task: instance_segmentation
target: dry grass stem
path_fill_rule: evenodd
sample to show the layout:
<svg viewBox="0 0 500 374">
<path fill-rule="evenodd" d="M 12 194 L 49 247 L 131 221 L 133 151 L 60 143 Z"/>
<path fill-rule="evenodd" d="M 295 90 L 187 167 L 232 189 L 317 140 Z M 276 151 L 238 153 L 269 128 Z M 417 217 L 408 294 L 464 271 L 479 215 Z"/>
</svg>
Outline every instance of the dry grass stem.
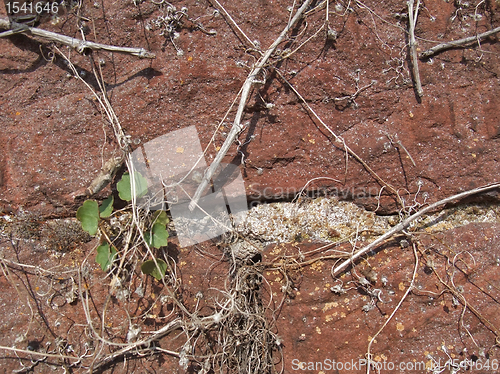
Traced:
<svg viewBox="0 0 500 374">
<path fill-rule="evenodd" d="M 252 49 L 257 50 L 255 51 L 259 50 L 258 46 L 251 40 L 239 26 L 236 22 L 223 6 L 218 0 L 209 0 L 210 2 L 213 1 L 223 12 L 225 16 L 230 22 L 238 31 L 245 41 L 250 45 Z"/>
<path fill-rule="evenodd" d="M 481 322 L 485 326 L 494 334 L 498 345 L 500 343 L 500 329 L 495 326 L 486 318 L 482 315 L 480 311 L 468 303 L 463 293 L 459 292 L 453 284 L 451 285 L 443 280 L 443 278 L 439 275 L 434 267 L 431 269 L 438 279 L 441 284 L 446 287 L 447 290 L 464 306 L 464 310 L 469 309 Z M 474 340 L 472 336 L 470 337 Z M 462 317 L 463 319 L 463 312 Z"/>
</svg>

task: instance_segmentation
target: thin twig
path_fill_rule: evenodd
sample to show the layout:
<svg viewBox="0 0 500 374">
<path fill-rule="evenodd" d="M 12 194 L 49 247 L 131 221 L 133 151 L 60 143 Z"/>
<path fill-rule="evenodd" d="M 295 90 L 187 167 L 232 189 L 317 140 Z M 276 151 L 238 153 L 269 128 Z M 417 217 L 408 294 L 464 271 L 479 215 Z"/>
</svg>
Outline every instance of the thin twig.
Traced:
<svg viewBox="0 0 500 374">
<path fill-rule="evenodd" d="M 101 86 L 101 90 L 103 93 L 102 97 L 98 95 L 90 85 L 84 80 L 80 76 L 71 61 L 61 50 L 56 47 L 53 48 L 67 61 L 69 67 L 73 72 L 74 76 L 82 82 L 91 92 L 94 97 L 99 103 L 105 112 L 108 119 L 113 128 L 115 135 L 117 141 L 119 145 L 122 152 L 126 153 L 130 152 L 129 145 L 129 141 L 123 130 L 115 113 L 104 92 Z M 99 85 L 101 85 L 100 79 L 97 79 Z"/>
<path fill-rule="evenodd" d="M 208 0 L 215 2 L 217 5 L 223 12 L 233 26 L 238 30 L 241 35 L 249 44 L 253 49 L 258 50 L 259 48 L 255 44 L 243 31 L 231 16 L 218 0 Z"/>
<path fill-rule="evenodd" d="M 377 247 L 381 243 L 392 236 L 396 233 L 403 230 L 409 226 L 411 222 L 415 221 L 416 219 L 430 211 L 431 211 L 442 205 L 446 204 L 455 200 L 460 199 L 475 194 L 483 192 L 500 187 L 500 183 L 496 183 L 494 184 L 488 185 L 460 193 L 446 198 L 436 202 L 415 213 L 391 229 L 374 241 L 361 249 L 348 259 L 343 262 L 332 271 L 332 275 L 336 276 L 350 265 L 357 259 Z"/>
<path fill-rule="evenodd" d="M 108 355 L 100 361 L 93 366 L 93 370 L 96 370 L 120 357 L 133 352 L 141 347 L 148 348 L 154 352 L 154 347 L 150 347 L 151 343 L 160 339 L 172 331 L 178 329 L 182 327 L 182 321 L 179 319 L 174 319 L 166 325 L 156 331 L 152 334 L 146 339 L 142 340 L 132 343 L 130 343 L 123 348 Z M 177 352 L 168 351 L 166 352 L 174 356 L 178 356 Z"/>
<path fill-rule="evenodd" d="M 354 94 L 341 97 L 337 98 L 334 98 L 334 103 L 338 103 L 344 100 L 347 100 L 348 104 L 355 103 L 356 105 L 355 101 L 359 95 L 359 94 L 365 90 L 366 90 L 374 85 L 376 81 L 372 81 L 371 83 L 360 88 L 358 88 L 358 84 L 356 82 L 356 91 Z"/>
<path fill-rule="evenodd" d="M 425 51 L 420 54 L 420 59 L 425 59 L 446 50 L 457 47 L 460 47 L 486 39 L 488 37 L 500 32 L 500 27 L 496 28 L 488 31 L 474 36 L 452 41 L 439 44 Z"/>
<path fill-rule="evenodd" d="M 408 157 L 411 161 L 414 167 L 416 167 L 416 164 L 413 158 L 409 152 L 406 148 L 398 138 L 397 134 L 396 133 L 395 140 L 389 133 L 385 133 L 391 144 L 395 146 L 396 148 L 399 146 L 404 150 Z"/>
<path fill-rule="evenodd" d="M 298 51 L 311 40 L 317 36 L 325 27 L 325 24 L 323 24 L 314 34 L 309 37 L 297 47 L 292 51 L 288 53 L 283 53 L 283 55 L 276 61 L 281 61 L 289 58 Z M 276 62 L 273 62 L 268 65 L 270 65 Z"/>
<path fill-rule="evenodd" d="M 358 0 L 355 0 L 356 4 L 359 8 L 367 10 L 370 13 L 381 21 L 389 26 L 394 27 L 404 32 L 407 30 L 397 24 L 393 23 L 390 22 L 385 19 L 379 15 L 370 8 Z M 348 12 L 349 7 L 345 7 L 347 8 L 345 12 Z"/>
<path fill-rule="evenodd" d="M 496 341 L 500 341 L 500 332 L 495 326 L 480 313 L 478 309 L 469 304 L 463 294 L 459 293 L 456 288 L 451 286 L 443 280 L 437 272 L 436 269 L 432 268 L 433 272 L 438 278 L 441 283 L 461 302 L 463 306 L 471 311 L 489 330 L 495 334 Z"/>
<path fill-rule="evenodd" d="M 412 63 L 415 87 L 416 93 L 420 99 L 423 95 L 423 91 L 421 83 L 418 65 L 418 58 L 416 49 L 415 30 L 415 26 L 417 21 L 419 8 L 420 4 L 420 0 L 417 0 L 415 11 L 414 10 L 414 0 L 408 0 L 407 4 L 408 8 L 409 28 L 409 45 Z"/>
<path fill-rule="evenodd" d="M 415 259 L 415 264 L 413 273 L 410 285 L 401 299 L 383 325 L 371 339 L 368 345 L 367 352 L 367 374 L 371 373 L 370 372 L 371 362 L 371 347 L 373 343 L 377 337 L 383 330 L 391 320 L 401 306 L 411 290 L 413 289 L 419 262 L 418 260 L 418 256 L 414 243 L 413 247 L 413 251 Z"/>
<path fill-rule="evenodd" d="M 251 90 L 252 86 L 257 78 L 262 69 L 276 48 L 285 38 L 290 29 L 294 26 L 308 7 L 312 0 L 306 0 L 298 10 L 293 18 L 274 42 L 267 50 L 261 59 L 257 63 L 248 76 L 242 88 L 242 92 L 241 97 L 233 125 L 226 139 L 211 165 L 206 171 L 204 176 L 189 205 L 189 209 L 192 211 L 196 206 L 198 201 L 213 175 L 230 148 L 237 136 L 242 130 L 241 121 L 247 100 Z"/>
<path fill-rule="evenodd" d="M 133 55 L 142 58 L 147 58 L 152 59 L 156 57 L 154 54 L 142 48 L 121 47 L 92 42 L 74 38 L 38 28 L 26 26 L 25 24 L 12 23 L 6 18 L 0 18 L 0 28 L 9 29 L 13 26 L 17 28 L 10 30 L 12 33 L 8 32 L 2 36 L 6 36 L 13 33 L 27 33 L 36 36 L 41 37 L 50 41 L 60 43 L 76 49 L 78 53 L 83 53 L 86 49 L 99 50 L 103 50 L 111 52 L 124 53 Z"/>
<path fill-rule="evenodd" d="M 350 155 L 363 165 L 362 166 L 382 185 L 386 187 L 397 196 L 401 205 L 404 205 L 397 193 L 397 190 L 390 184 L 384 181 L 367 163 L 348 146 L 345 142 L 343 138 L 334 133 L 310 106 L 304 98 L 295 88 L 281 73 L 279 70 L 276 70 L 278 74 L 283 80 L 292 90 L 302 102 L 309 111 L 320 123 L 330 134 L 334 137 L 335 141 L 342 144 L 346 152 L 346 165 L 347 163 L 348 154 Z"/>
<path fill-rule="evenodd" d="M 328 8 L 328 1 L 324 0 L 322 2 L 312 9 L 311 9 L 306 12 L 305 11 L 305 16 L 308 16 L 316 13 L 319 11 L 321 11 L 326 5 Z"/>
<path fill-rule="evenodd" d="M 41 352 L 28 350 L 20 349 L 12 347 L 4 346 L 0 346 L 0 350 L 11 351 L 19 353 L 23 353 L 36 356 L 49 357 L 63 359 L 68 359 L 72 360 L 81 361 L 81 358 L 79 357 L 65 355 L 48 353 Z"/>
</svg>

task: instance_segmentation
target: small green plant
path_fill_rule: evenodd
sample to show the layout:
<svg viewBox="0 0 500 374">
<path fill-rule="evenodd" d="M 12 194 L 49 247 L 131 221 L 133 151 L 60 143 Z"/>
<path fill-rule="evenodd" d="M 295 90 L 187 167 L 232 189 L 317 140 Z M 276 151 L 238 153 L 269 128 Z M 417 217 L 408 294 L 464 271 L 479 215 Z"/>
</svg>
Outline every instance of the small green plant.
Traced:
<svg viewBox="0 0 500 374">
<path fill-rule="evenodd" d="M 132 185 L 130 175 L 127 171 L 123 175 L 121 180 L 117 184 L 117 191 L 118 189 L 120 199 L 127 201 L 132 201 Z M 147 181 L 139 172 L 135 172 L 134 174 L 136 197 L 137 198 L 143 197 L 147 193 L 148 189 L 147 185 Z"/>
<path fill-rule="evenodd" d="M 76 217 L 81 223 L 83 230 L 93 236 L 100 232 L 102 233 L 103 240 L 97 248 L 96 262 L 100 265 L 103 271 L 109 270 L 120 251 L 115 246 L 116 236 L 109 232 L 109 226 L 104 223 L 113 215 L 114 197 L 110 196 L 102 202 L 100 206 L 96 200 L 86 200 L 83 204 L 77 211 Z M 168 234 L 166 227 L 169 221 L 167 214 L 163 211 L 157 211 L 152 215 L 149 229 L 143 231 L 143 236 L 144 240 L 148 247 L 160 248 L 168 245 Z M 129 202 L 133 199 L 133 191 L 135 191 L 135 197 L 140 198 L 148 192 L 147 181 L 139 172 L 134 172 L 134 186 L 132 186 L 132 180 L 129 173 L 124 173 L 120 181 L 116 185 L 120 199 Z M 161 259 L 155 258 L 144 262 L 141 266 L 142 272 L 160 280 L 165 276 L 167 269 L 167 263 Z M 113 236 L 115 239 L 111 240 Z"/>
<path fill-rule="evenodd" d="M 97 248 L 96 262 L 100 265 L 103 271 L 107 271 L 110 267 L 112 264 L 117 253 L 116 249 L 112 247 L 110 248 L 109 243 L 105 242 L 100 245 Z"/>
<path fill-rule="evenodd" d="M 96 235 L 98 229 L 98 225 L 100 216 L 99 213 L 99 207 L 97 201 L 93 200 L 86 200 L 83 204 L 77 211 L 76 218 L 81 222 L 83 230 L 88 232 L 91 236 Z"/>
<path fill-rule="evenodd" d="M 156 259 L 156 265 L 154 260 L 148 260 L 144 262 L 141 266 L 141 271 L 144 273 L 152 276 L 158 280 L 161 280 L 165 275 L 167 270 L 167 266 L 166 262 L 160 259 Z"/>
<path fill-rule="evenodd" d="M 99 214 L 101 218 L 105 218 L 109 217 L 112 213 L 113 209 L 114 198 L 115 197 L 111 196 L 106 199 L 103 202 L 99 208 Z"/>
<path fill-rule="evenodd" d="M 147 244 L 151 247 L 159 248 L 168 245 L 168 233 L 166 229 L 166 224 L 167 226 L 169 220 L 165 211 L 157 211 L 153 216 L 153 223 L 152 227 L 150 231 L 144 233 L 144 237 Z"/>
</svg>

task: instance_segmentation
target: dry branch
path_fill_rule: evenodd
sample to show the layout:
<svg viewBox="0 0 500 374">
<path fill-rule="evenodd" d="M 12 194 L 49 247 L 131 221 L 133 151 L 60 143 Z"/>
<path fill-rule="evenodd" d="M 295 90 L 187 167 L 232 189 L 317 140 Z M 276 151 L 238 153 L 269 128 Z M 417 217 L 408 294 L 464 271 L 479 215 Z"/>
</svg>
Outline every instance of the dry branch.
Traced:
<svg viewBox="0 0 500 374">
<path fill-rule="evenodd" d="M 189 209 L 192 210 L 196 207 L 198 201 L 213 175 L 238 135 L 242 130 L 241 121 L 246 103 L 252 87 L 260 73 L 262 69 L 277 47 L 285 38 L 290 29 L 296 24 L 298 20 L 302 18 L 302 15 L 309 6 L 312 0 L 306 0 L 303 4 L 297 11 L 295 15 L 285 28 L 280 35 L 268 49 L 249 74 L 242 88 L 241 97 L 237 111 L 231 130 L 222 146 L 211 165 L 206 171 L 204 176 L 189 205 Z"/>
<path fill-rule="evenodd" d="M 420 54 L 420 59 L 425 59 L 430 57 L 443 51 L 453 48 L 465 46 L 469 44 L 476 43 L 487 38 L 488 37 L 500 32 L 500 27 L 491 30 L 474 36 L 452 41 L 439 44 L 425 51 Z"/>
<path fill-rule="evenodd" d="M 415 220 L 428 212 L 432 211 L 440 206 L 451 202 L 455 200 L 461 199 L 471 195 L 476 194 L 497 188 L 500 188 L 500 183 L 497 183 L 488 185 L 460 193 L 438 201 L 410 216 L 368 245 L 358 251 L 349 258 L 333 269 L 332 274 L 334 277 L 344 270 L 356 260 L 373 249 L 398 232 L 404 230 Z"/>
<path fill-rule="evenodd" d="M 414 11 L 414 0 L 409 0 L 407 3 L 408 8 L 409 28 L 409 45 L 412 63 L 413 72 L 415 87 L 416 92 L 419 98 L 423 96 L 423 91 L 421 83 L 418 65 L 418 60 L 416 48 L 415 30 L 415 26 L 417 21 L 419 8 L 420 4 L 420 0 L 417 0 L 416 7 Z"/>
<path fill-rule="evenodd" d="M 11 23 L 7 18 L 0 18 L 0 28 L 7 29 L 9 30 L 0 34 L 0 36 L 6 36 L 18 33 L 25 33 L 40 37 L 48 40 L 66 45 L 76 49 L 78 53 L 83 53 L 86 49 L 97 50 L 103 50 L 111 52 L 124 53 L 139 57 L 140 58 L 147 58 L 152 59 L 156 57 L 156 55 L 142 48 L 122 47 L 115 46 L 92 42 L 74 38 L 42 29 L 28 26 L 23 24 L 19 24 L 14 22 Z M 16 27 L 13 29 L 10 27 Z"/>
</svg>

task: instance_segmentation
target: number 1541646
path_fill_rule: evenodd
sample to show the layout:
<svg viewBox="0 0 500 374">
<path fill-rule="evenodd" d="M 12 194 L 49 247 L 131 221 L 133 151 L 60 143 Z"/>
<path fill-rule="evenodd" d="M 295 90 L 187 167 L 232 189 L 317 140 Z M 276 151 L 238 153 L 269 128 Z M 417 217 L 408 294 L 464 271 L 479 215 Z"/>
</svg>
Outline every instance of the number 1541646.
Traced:
<svg viewBox="0 0 500 374">
<path fill-rule="evenodd" d="M 8 14 L 12 15 L 33 14 L 40 14 L 45 13 L 56 14 L 59 9 L 59 4 L 56 2 L 18 2 L 14 1 L 12 2 L 5 2 L 6 9 Z"/>
</svg>

